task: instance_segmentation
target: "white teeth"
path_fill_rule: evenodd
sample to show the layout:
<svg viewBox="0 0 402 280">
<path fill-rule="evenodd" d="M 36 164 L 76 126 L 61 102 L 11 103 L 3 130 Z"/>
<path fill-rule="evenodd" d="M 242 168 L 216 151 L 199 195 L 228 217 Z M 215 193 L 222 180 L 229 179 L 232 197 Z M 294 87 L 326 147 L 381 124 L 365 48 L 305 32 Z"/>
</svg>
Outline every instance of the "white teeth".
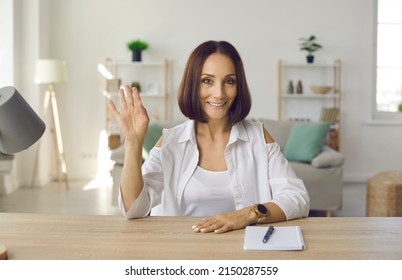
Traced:
<svg viewBox="0 0 402 280">
<path fill-rule="evenodd" d="M 226 102 L 222 103 L 217 103 L 207 102 L 211 105 L 217 107 L 223 106 L 225 103 Z"/>
</svg>

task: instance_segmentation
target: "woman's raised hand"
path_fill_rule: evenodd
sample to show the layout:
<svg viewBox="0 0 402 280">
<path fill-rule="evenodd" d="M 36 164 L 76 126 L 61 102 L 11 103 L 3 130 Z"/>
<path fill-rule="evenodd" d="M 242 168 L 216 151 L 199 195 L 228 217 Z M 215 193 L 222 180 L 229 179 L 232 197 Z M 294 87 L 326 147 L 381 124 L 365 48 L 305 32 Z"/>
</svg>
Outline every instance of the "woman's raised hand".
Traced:
<svg viewBox="0 0 402 280">
<path fill-rule="evenodd" d="M 110 109 L 112 110 L 117 120 L 126 142 L 127 141 L 142 145 L 147 131 L 149 122 L 149 118 L 146 110 L 141 100 L 138 89 L 137 90 L 134 86 L 131 90 L 127 84 L 124 89 L 120 88 L 119 92 L 121 107 L 121 111 L 119 111 L 113 101 L 110 100 L 108 104 Z"/>
</svg>

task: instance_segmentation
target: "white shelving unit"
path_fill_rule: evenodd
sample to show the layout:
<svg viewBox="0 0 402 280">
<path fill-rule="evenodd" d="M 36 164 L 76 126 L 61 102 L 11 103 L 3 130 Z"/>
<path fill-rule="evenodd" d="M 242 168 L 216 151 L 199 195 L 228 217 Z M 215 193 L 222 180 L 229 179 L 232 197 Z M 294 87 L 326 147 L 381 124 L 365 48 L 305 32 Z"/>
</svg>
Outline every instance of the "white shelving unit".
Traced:
<svg viewBox="0 0 402 280">
<path fill-rule="evenodd" d="M 121 61 L 117 60 L 112 62 L 110 66 L 112 73 L 116 78 L 120 79 L 121 85 L 130 85 L 134 82 L 140 83 L 140 92 L 142 100 L 147 109 L 150 114 L 157 112 L 160 114 L 160 118 L 167 119 L 168 117 L 168 63 L 166 59 L 162 61 L 147 61 L 143 62 Z"/>
<path fill-rule="evenodd" d="M 161 61 L 146 61 L 136 62 L 125 60 L 120 60 L 108 61 L 108 69 L 115 79 L 107 82 L 111 85 L 114 80 L 115 85 L 111 86 L 106 86 L 105 91 L 105 95 L 114 101 L 118 107 L 120 104 L 118 90 L 119 87 L 125 85 L 133 85 L 134 82 L 140 84 L 140 93 L 141 99 L 148 113 L 151 120 L 163 119 L 167 120 L 169 115 L 168 96 L 168 62 L 166 59 Z M 107 106 L 106 120 L 106 124 L 109 136 L 109 147 L 114 148 L 120 144 L 120 130 L 113 114 Z"/>
<path fill-rule="evenodd" d="M 332 63 L 324 64 L 291 63 L 280 60 L 278 62 L 278 120 L 306 121 L 324 121 L 329 116 L 325 112 L 332 112 L 331 122 L 332 126 L 330 143 L 333 148 L 339 149 L 340 115 L 341 93 L 341 62 L 339 59 Z M 327 94 L 319 94 L 315 93 L 311 90 L 311 86 L 331 86 L 332 88 Z M 296 93 L 297 81 L 301 81 L 303 90 L 302 93 Z M 293 93 L 289 93 L 288 88 L 291 80 L 295 89 Z"/>
</svg>

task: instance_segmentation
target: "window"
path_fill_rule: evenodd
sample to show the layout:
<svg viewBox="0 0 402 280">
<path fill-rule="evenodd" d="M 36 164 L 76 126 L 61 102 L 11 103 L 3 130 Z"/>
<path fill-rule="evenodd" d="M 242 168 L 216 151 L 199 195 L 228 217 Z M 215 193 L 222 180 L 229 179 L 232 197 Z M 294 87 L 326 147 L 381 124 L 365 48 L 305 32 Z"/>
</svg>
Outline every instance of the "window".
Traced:
<svg viewBox="0 0 402 280">
<path fill-rule="evenodd" d="M 377 114 L 386 113 L 393 113 L 395 114 L 388 114 L 399 118 L 401 114 L 394 112 L 402 111 L 402 108 L 398 109 L 400 103 L 402 105 L 402 11 L 402 0 L 377 0 L 377 53 L 376 72 L 377 76 L 376 85 L 376 106 L 375 110 Z"/>
</svg>

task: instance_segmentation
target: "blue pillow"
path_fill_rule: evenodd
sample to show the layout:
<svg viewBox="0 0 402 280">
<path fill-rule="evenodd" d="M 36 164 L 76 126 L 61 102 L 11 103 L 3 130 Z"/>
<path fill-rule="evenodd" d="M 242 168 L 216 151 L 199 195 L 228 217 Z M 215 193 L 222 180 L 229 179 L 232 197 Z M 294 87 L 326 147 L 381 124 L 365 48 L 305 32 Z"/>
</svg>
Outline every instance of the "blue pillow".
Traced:
<svg viewBox="0 0 402 280">
<path fill-rule="evenodd" d="M 289 136 L 285 145 L 284 152 L 284 156 L 290 161 L 311 162 L 321 151 L 323 147 L 326 142 L 328 132 L 330 128 L 330 123 L 297 123 L 292 126 Z"/>
</svg>

